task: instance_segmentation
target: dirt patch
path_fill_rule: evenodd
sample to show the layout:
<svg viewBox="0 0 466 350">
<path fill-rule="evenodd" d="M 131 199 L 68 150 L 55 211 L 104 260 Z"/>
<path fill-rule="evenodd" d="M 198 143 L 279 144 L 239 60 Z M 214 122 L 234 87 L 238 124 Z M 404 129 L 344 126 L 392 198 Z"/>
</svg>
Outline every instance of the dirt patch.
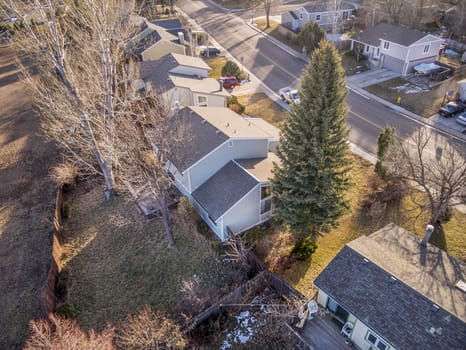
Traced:
<svg viewBox="0 0 466 350">
<path fill-rule="evenodd" d="M 55 146 L 39 135 L 39 123 L 37 115 L 32 112 L 31 99 L 15 65 L 14 54 L 11 48 L 0 48 L 0 100 L 2 104 L 0 115 L 0 274 L 0 303 L 2 311 L 0 318 L 0 349 L 19 349 L 28 333 L 28 324 L 29 320 L 42 316 L 40 300 L 43 285 L 47 276 L 52 245 L 54 200 L 56 188 L 48 178 L 50 168 L 58 158 Z"/>
</svg>

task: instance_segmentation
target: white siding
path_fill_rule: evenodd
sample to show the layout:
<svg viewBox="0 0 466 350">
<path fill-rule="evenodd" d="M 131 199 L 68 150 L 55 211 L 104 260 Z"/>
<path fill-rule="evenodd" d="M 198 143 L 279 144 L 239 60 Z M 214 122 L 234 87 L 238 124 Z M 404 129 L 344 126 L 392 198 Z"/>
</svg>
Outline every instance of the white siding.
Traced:
<svg viewBox="0 0 466 350">
<path fill-rule="evenodd" d="M 268 140 L 266 139 L 241 140 L 233 139 L 233 143 L 232 147 L 229 147 L 228 140 L 218 148 L 197 163 L 189 169 L 191 188 L 192 193 L 209 178 L 224 166 L 228 162 L 233 159 L 266 157 L 268 149 Z"/>
<path fill-rule="evenodd" d="M 255 188 L 233 206 L 223 217 L 223 232 L 227 234 L 227 226 L 231 229 L 233 233 L 237 234 L 250 227 L 259 223 L 260 219 L 260 199 L 261 193 L 259 183 Z"/>
<path fill-rule="evenodd" d="M 436 41 L 438 42 L 428 42 L 414 45 L 410 46 L 409 51 L 408 57 L 409 61 L 412 61 L 421 59 L 432 58 L 431 62 L 435 61 L 438 57 L 441 41 Z M 428 44 L 428 51 L 424 53 L 424 49 Z"/>
<path fill-rule="evenodd" d="M 222 240 L 223 240 L 223 234 L 221 230 L 222 226 L 218 222 L 222 220 L 218 220 L 217 223 L 212 222 L 209 217 L 208 214 L 201 205 L 194 200 L 189 194 L 187 197 L 195 209 L 197 210 L 199 214 L 217 236 Z"/>
<path fill-rule="evenodd" d="M 372 346 L 366 339 L 367 334 L 369 330 L 375 335 L 379 338 L 383 340 L 384 339 L 377 334 L 377 333 L 372 330 L 371 330 L 364 324 L 360 321 L 356 319 L 351 337 L 351 339 L 355 344 L 361 348 L 361 350 L 369 350 Z M 389 347 L 389 350 L 397 350 L 393 346 L 388 343 L 384 341 Z"/>
<path fill-rule="evenodd" d="M 225 107 L 227 106 L 226 97 L 212 94 L 202 93 L 193 93 L 193 96 L 194 106 L 199 106 L 198 100 L 198 96 L 205 96 L 207 99 L 207 106 L 212 107 Z"/>
<path fill-rule="evenodd" d="M 205 78 L 208 77 L 208 70 L 203 68 L 191 67 L 180 65 L 170 70 L 171 73 L 174 73 L 184 75 L 194 75 Z"/>
<path fill-rule="evenodd" d="M 408 52 L 408 48 L 392 42 L 389 42 L 389 48 L 387 49 L 384 48 L 384 43 L 386 42 L 385 40 L 381 40 L 380 49 L 381 47 L 380 53 L 386 55 L 396 58 L 400 60 L 405 60 Z"/>
<path fill-rule="evenodd" d="M 326 307 L 328 299 L 328 295 L 321 290 L 319 288 L 317 298 L 317 303 L 321 305 L 322 307 Z"/>
</svg>

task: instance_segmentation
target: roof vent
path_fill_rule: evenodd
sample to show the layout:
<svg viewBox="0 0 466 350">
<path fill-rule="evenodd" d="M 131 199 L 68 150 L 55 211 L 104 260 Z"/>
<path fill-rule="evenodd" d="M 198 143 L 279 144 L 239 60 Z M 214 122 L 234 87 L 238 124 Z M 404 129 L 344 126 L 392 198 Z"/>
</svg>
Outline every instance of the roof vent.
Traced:
<svg viewBox="0 0 466 350">
<path fill-rule="evenodd" d="M 440 308 L 438 305 L 434 304 L 432 304 L 432 308 L 430 309 L 434 312 L 437 312 Z"/>
<path fill-rule="evenodd" d="M 230 125 L 228 121 L 226 124 L 226 127 L 229 127 Z"/>
<path fill-rule="evenodd" d="M 390 276 L 389 282 L 392 284 L 394 284 L 397 280 L 394 276 Z"/>
<path fill-rule="evenodd" d="M 451 322 L 451 317 L 452 316 L 448 315 L 444 317 L 443 320 L 444 322 L 449 323 Z"/>
<path fill-rule="evenodd" d="M 236 134 L 236 129 L 234 129 L 233 133 Z"/>
<path fill-rule="evenodd" d="M 207 122 L 205 119 L 202 119 L 201 123 L 204 124 Z"/>
<path fill-rule="evenodd" d="M 466 282 L 462 280 L 460 280 L 454 285 L 463 292 L 466 293 Z"/>
<path fill-rule="evenodd" d="M 216 130 L 216 134 L 220 134 L 222 132 L 220 130 Z"/>
<path fill-rule="evenodd" d="M 363 258 L 363 262 L 362 263 L 363 265 L 367 265 L 369 261 L 367 258 Z"/>
</svg>

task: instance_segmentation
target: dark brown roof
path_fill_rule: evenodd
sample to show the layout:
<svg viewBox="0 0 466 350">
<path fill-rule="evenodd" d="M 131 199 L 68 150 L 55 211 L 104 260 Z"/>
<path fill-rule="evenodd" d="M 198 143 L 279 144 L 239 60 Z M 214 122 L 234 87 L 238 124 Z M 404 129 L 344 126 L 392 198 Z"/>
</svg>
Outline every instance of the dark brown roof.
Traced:
<svg viewBox="0 0 466 350">
<path fill-rule="evenodd" d="M 394 275 L 367 256 L 356 251 L 357 243 L 354 248 L 350 244 L 344 247 L 317 278 L 313 283 L 331 297 L 345 309 L 397 349 L 463 349 L 466 342 L 466 323 L 459 318 L 412 287 L 398 275 Z M 393 247 L 385 248 L 383 244 L 376 247 L 368 245 L 367 249 L 372 251 L 372 257 L 379 254 L 383 260 L 386 252 L 393 252 Z M 398 266 L 405 263 L 395 259 L 386 263 L 392 265 L 392 270 L 396 271 Z M 466 308 L 466 302 L 463 298 L 462 308 Z M 390 225 L 387 230 L 394 229 L 396 225 Z M 427 265 L 432 262 L 429 258 L 426 261 Z M 429 266 L 434 270 L 439 266 Z M 380 234 L 374 238 L 380 240 Z M 402 266 L 401 271 L 406 270 Z M 426 280 L 426 284 L 431 282 Z"/>
<path fill-rule="evenodd" d="M 420 32 L 419 31 L 385 23 L 381 23 L 373 27 L 368 28 L 352 37 L 355 40 L 376 47 L 380 45 L 380 39 L 395 43 L 404 46 L 409 46 L 424 37 L 428 35 L 428 34 Z"/>
<path fill-rule="evenodd" d="M 221 217 L 222 215 L 256 186 L 259 182 L 255 179 L 234 161 L 230 161 L 192 193 L 193 198 L 207 211 L 209 215 L 214 221 Z"/>
</svg>

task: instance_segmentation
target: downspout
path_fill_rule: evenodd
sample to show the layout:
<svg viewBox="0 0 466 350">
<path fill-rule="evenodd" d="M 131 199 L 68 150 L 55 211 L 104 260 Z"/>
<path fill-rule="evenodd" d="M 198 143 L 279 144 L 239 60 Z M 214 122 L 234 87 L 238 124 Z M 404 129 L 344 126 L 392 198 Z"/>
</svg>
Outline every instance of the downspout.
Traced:
<svg viewBox="0 0 466 350">
<path fill-rule="evenodd" d="M 406 57 L 405 56 L 405 61 L 402 74 L 404 76 L 406 75 L 409 64 L 409 58 L 410 48 L 412 47 L 408 47 L 408 51 Z"/>
</svg>

